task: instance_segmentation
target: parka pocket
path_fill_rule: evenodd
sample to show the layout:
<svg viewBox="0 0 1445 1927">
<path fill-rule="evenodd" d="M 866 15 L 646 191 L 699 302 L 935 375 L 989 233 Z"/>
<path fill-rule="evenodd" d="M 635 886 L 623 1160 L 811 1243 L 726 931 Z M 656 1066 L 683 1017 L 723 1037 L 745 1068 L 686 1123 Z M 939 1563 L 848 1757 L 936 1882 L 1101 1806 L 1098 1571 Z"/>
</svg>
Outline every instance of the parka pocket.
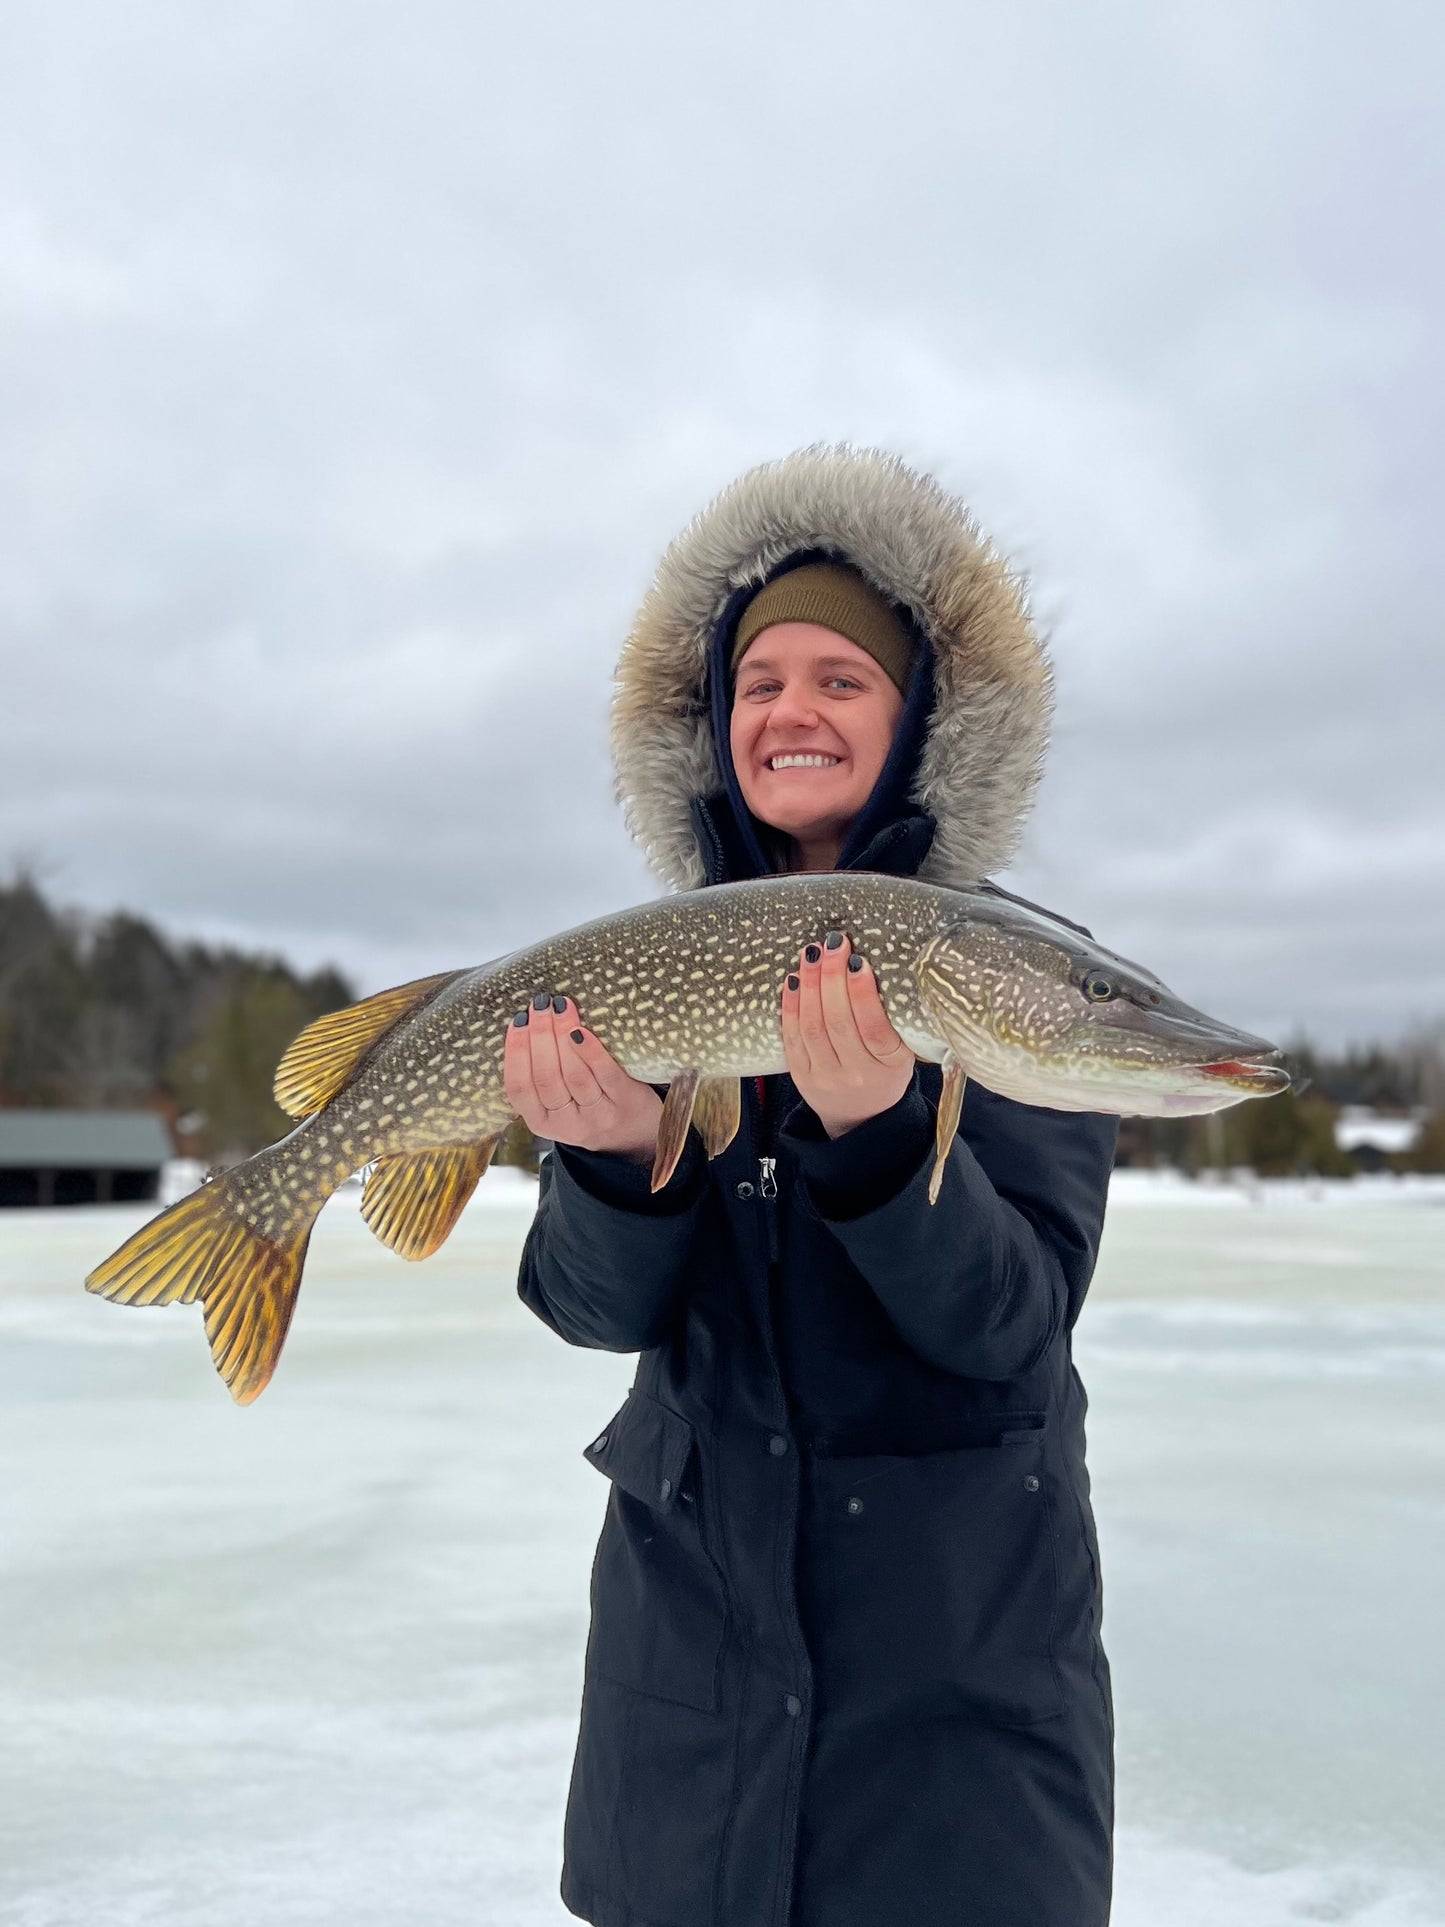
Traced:
<svg viewBox="0 0 1445 1927">
<path fill-rule="evenodd" d="M 1059 1581 L 1041 1425 L 1024 1421 L 996 1433 L 992 1443 L 914 1457 L 821 1458 L 813 1462 L 801 1589 L 809 1634 L 840 1703 L 886 1716 L 925 1717 L 958 1710 L 1013 1726 L 1051 1718 L 1064 1709 L 1052 1650 Z"/>
<path fill-rule="evenodd" d="M 725 1594 L 720 1574 L 703 1541 L 696 1441 L 690 1422 L 646 1394 L 634 1389 L 622 1409 L 586 1451 L 587 1459 L 611 1480 L 613 1488 L 593 1568 L 591 1592 L 592 1619 L 587 1656 L 588 1671 L 653 1696 L 702 1711 L 716 1711 L 718 1666 L 726 1625 Z"/>
</svg>

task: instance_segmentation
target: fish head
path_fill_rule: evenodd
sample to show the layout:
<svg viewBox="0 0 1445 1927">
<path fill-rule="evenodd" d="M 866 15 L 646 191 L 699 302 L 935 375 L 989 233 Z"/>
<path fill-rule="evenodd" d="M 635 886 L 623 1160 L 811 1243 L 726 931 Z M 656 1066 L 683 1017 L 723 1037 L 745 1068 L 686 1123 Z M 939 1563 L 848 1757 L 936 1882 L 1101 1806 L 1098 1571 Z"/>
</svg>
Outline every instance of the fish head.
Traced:
<svg viewBox="0 0 1445 1927">
<path fill-rule="evenodd" d="M 1276 1046 L 1186 1005 L 1158 977 L 1045 914 L 983 897 L 971 897 L 968 906 L 946 916 L 939 934 L 919 959 L 918 976 L 923 1000 L 949 1050 L 967 1072 L 997 1094 L 1053 1109 L 1161 1116 L 1202 1114 L 1286 1090 L 1292 1079 Z"/>
</svg>

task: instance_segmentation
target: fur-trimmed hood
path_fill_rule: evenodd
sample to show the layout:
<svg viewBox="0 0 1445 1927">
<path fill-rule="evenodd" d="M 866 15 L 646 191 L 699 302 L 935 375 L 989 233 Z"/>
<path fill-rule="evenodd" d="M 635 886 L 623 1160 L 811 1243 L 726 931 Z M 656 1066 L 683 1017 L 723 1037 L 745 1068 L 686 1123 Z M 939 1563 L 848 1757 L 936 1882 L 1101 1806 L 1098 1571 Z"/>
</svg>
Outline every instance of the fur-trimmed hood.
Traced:
<svg viewBox="0 0 1445 1927">
<path fill-rule="evenodd" d="M 716 497 L 667 549 L 621 654 L 612 709 L 612 744 L 618 791 L 629 829 L 662 881 L 681 890 L 702 885 L 706 872 L 691 805 L 721 788 L 705 685 L 710 647 L 718 624 L 738 590 L 759 587 L 792 556 L 818 552 L 851 564 L 891 601 L 908 611 L 933 649 L 934 697 L 910 799 L 935 820 L 936 834 L 919 874 L 958 887 L 973 885 L 1012 857 L 1041 771 L 1053 709 L 1047 657 L 1029 619 L 1020 583 L 956 499 L 885 452 L 840 446 L 809 448 L 751 470 Z"/>
</svg>

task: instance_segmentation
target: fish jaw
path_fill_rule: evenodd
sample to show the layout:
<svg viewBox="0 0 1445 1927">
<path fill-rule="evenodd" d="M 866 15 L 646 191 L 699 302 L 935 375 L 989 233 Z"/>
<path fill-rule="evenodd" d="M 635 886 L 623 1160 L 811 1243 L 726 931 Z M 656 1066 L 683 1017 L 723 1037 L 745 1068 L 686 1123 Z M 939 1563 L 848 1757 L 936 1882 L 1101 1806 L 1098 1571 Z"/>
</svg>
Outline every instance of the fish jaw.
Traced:
<svg viewBox="0 0 1445 1927">
<path fill-rule="evenodd" d="M 1001 1046 L 993 1039 L 955 1035 L 950 1049 L 971 1076 L 997 1094 L 1017 1102 L 1065 1112 L 1096 1112 L 1122 1116 L 1178 1117 L 1210 1114 L 1251 1098 L 1272 1096 L 1290 1087 L 1291 1077 L 1279 1062 L 1228 1060 L 1217 1063 L 1152 1063 L 1140 1058 L 1116 1058 L 1096 1051 L 1062 1052 L 1044 1059 L 1016 1046 Z"/>
<path fill-rule="evenodd" d="M 1278 1049 L 1266 1040 L 1232 1028 L 1181 1002 L 1153 975 L 1088 942 L 1065 944 L 1026 925 L 1012 930 L 993 917 L 982 929 L 953 926 L 925 951 L 919 965 L 919 984 L 931 1019 L 966 1073 L 1003 1097 L 1054 1110 L 1148 1116 L 1203 1115 L 1252 1098 L 1278 1094 L 1292 1083 Z M 1102 1001 L 1090 1001 L 1084 986 L 1106 977 L 1111 993 Z"/>
</svg>

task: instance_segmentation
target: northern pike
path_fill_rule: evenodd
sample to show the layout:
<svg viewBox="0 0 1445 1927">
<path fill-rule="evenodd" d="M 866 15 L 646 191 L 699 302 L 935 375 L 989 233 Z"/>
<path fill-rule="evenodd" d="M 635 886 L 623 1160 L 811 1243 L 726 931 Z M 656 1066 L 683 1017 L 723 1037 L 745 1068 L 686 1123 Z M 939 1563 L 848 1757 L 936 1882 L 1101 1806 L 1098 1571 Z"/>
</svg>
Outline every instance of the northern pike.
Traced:
<svg viewBox="0 0 1445 1927">
<path fill-rule="evenodd" d="M 275 1096 L 298 1128 L 152 1219 L 86 1279 L 87 1289 L 128 1305 L 202 1301 L 213 1361 L 237 1402 L 250 1403 L 271 1379 L 290 1322 L 310 1232 L 325 1200 L 365 1166 L 362 1215 L 376 1236 L 406 1259 L 429 1257 L 447 1238 L 513 1117 L 503 1087 L 504 1031 L 514 1014 L 541 992 L 572 997 L 583 1020 L 633 1077 L 666 1087 L 652 1186 L 668 1181 L 695 1122 L 710 1158 L 729 1145 L 740 1124 L 740 1079 L 783 1072 L 780 988 L 803 946 L 839 929 L 870 962 L 889 1018 L 915 1056 L 944 1067 L 930 1199 L 935 1201 L 969 1076 L 1001 1096 L 1058 1109 L 1145 1115 L 1199 1114 L 1285 1089 L 1291 1081 L 1276 1048 L 1184 1005 L 1154 976 L 1044 913 L 996 896 L 874 874 L 838 872 L 780 876 L 680 893 L 599 919 L 488 964 L 414 981 L 312 1022 L 288 1048 L 275 1074 Z"/>
</svg>

